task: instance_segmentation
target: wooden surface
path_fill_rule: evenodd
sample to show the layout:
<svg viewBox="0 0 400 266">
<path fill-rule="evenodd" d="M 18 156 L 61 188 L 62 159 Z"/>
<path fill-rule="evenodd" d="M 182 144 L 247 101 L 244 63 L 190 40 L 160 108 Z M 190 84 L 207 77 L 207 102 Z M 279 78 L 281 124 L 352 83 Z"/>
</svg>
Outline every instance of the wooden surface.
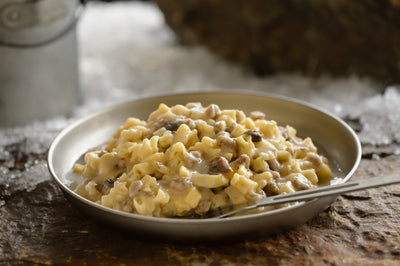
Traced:
<svg viewBox="0 0 400 266">
<path fill-rule="evenodd" d="M 275 235 L 257 239 L 242 239 L 232 243 L 168 243 L 153 239 L 144 240 L 138 239 L 135 235 L 102 225 L 87 217 L 69 204 L 51 177 L 27 190 L 13 190 L 13 181 L 10 177 L 10 181 L 0 184 L 0 259 L 0 265 L 37 264 L 75 264 L 98 265 L 102 264 L 153 265 L 258 265 L 266 264 L 302 265 L 398 265 L 400 258 L 400 185 L 346 194 L 341 196 L 327 209 L 303 225 Z M 400 156 L 394 152 L 399 147 L 395 144 L 384 147 L 365 147 L 364 157 L 353 179 L 364 179 L 374 176 L 400 172 Z M 26 143 L 37 141 L 40 146 L 44 147 L 49 144 L 49 140 L 32 139 L 28 137 L 14 143 L 1 146 L 3 151 L 7 151 L 10 155 L 7 160 L 0 160 L 0 167 L 5 170 L 24 172 L 34 165 L 46 165 L 46 149 L 42 148 L 40 153 L 26 153 Z"/>
</svg>

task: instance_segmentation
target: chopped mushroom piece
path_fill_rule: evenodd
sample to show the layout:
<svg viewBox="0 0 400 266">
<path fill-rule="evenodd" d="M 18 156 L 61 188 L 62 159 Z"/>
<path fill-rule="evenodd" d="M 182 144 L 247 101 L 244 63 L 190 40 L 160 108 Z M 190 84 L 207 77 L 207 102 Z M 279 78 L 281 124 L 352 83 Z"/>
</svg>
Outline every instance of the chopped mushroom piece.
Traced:
<svg viewBox="0 0 400 266">
<path fill-rule="evenodd" d="M 164 127 L 167 130 L 172 131 L 176 131 L 179 127 L 184 121 L 180 118 L 175 118 L 177 119 L 171 120 L 162 119 L 153 123 L 151 127 L 152 129 L 152 131 L 156 131 L 159 129 Z"/>
<path fill-rule="evenodd" d="M 181 123 L 179 123 L 175 121 L 176 122 L 169 122 L 165 123 L 164 128 L 170 131 L 175 131 L 179 128 L 180 124 Z"/>
<path fill-rule="evenodd" d="M 275 171 L 279 171 L 280 169 L 280 165 L 277 159 L 271 159 L 266 161 L 268 162 L 270 169 L 271 169 Z"/>
<path fill-rule="evenodd" d="M 268 196 L 276 195 L 279 194 L 279 189 L 277 184 L 276 183 L 274 179 L 271 179 L 263 189 L 264 191 L 267 195 Z"/>
<path fill-rule="evenodd" d="M 229 164 L 229 163 L 225 157 L 220 156 L 211 160 L 209 166 L 209 172 L 212 174 L 216 174 L 220 173 L 223 174 L 227 174 L 233 171 Z"/>
<path fill-rule="evenodd" d="M 225 130 L 230 133 L 237 127 L 237 124 L 234 122 L 227 127 L 226 128 Z"/>
<path fill-rule="evenodd" d="M 245 134 L 251 136 L 252 143 L 253 142 L 260 142 L 262 139 L 262 135 L 259 131 L 255 130 L 249 130 L 245 132 Z"/>
<path fill-rule="evenodd" d="M 194 154 L 189 152 L 185 152 L 183 156 L 184 162 L 186 167 L 188 167 L 190 169 L 194 167 L 194 166 L 199 164 L 201 160 L 199 157 L 194 156 Z"/>
<path fill-rule="evenodd" d="M 232 162 L 232 167 L 236 168 L 240 166 L 240 165 L 244 165 L 247 168 L 249 168 L 250 164 L 250 159 L 248 155 L 244 154 L 243 154 L 239 156 L 236 160 Z"/>
</svg>

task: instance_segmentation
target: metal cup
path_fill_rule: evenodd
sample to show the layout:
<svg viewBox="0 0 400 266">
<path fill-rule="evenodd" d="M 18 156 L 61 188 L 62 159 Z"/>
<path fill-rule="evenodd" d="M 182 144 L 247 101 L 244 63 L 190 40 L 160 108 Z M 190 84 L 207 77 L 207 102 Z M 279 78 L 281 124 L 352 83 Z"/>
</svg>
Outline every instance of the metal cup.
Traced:
<svg viewBox="0 0 400 266">
<path fill-rule="evenodd" d="M 0 4 L 0 127 L 5 127 L 21 125 L 34 121 L 67 114 L 79 103 L 80 96 L 78 62 L 78 49 L 76 33 L 76 25 L 82 6 L 79 0 L 2 0 Z"/>
</svg>

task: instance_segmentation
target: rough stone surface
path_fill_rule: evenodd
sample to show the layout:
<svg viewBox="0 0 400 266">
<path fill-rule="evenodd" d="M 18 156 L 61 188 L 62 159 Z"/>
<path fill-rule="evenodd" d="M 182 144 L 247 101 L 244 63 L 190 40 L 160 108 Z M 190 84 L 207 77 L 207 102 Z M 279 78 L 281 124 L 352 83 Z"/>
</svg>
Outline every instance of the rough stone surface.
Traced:
<svg viewBox="0 0 400 266">
<path fill-rule="evenodd" d="M 259 75 L 264 75 L 284 71 L 298 71 L 311 75 L 329 74 L 334 75 L 346 75 L 355 73 L 374 77 L 383 82 L 399 82 L 400 40 L 400 2 L 395 0 L 375 1 L 358 0 L 354 1 L 322 1 L 308 0 L 304 1 L 252 0 L 231 1 L 227 0 L 196 0 L 192 1 L 180 0 L 156 0 L 165 15 L 167 22 L 184 44 L 202 44 L 219 55 L 246 66 Z"/>
<path fill-rule="evenodd" d="M 11 189 L 12 182 L 3 183 L 0 187 L 0 200 L 3 202 L 0 207 L 0 264 L 58 264 L 62 263 L 83 264 L 100 264 L 121 263 L 147 265 L 175 264 L 182 265 L 203 263 L 217 265 L 230 264 L 287 264 L 300 263 L 306 265 L 359 265 L 363 264 L 376 265 L 397 265 L 400 255 L 400 215 L 398 211 L 400 207 L 400 189 L 399 185 L 346 194 L 341 196 L 327 209 L 303 225 L 275 235 L 258 239 L 242 239 L 234 243 L 180 244 L 160 242 L 156 240 L 145 241 L 130 234 L 100 224 L 82 214 L 67 201 L 54 181 L 50 179 L 37 184 L 31 191 Z M 389 155 L 380 159 L 363 159 L 353 179 L 358 180 L 374 176 L 400 172 L 400 155 Z M 38 164 L 45 164 L 46 150 L 39 154 L 14 155 L 9 160 L 1 162 L 0 166 L 13 171 L 15 165 L 30 164 L 34 160 Z M 18 150 L 24 142 L 18 142 L 12 146 Z"/>
<path fill-rule="evenodd" d="M 305 224 L 268 237 L 245 239 L 241 239 L 233 243 L 168 243 L 153 239 L 146 240 L 111 227 L 102 225 L 80 212 L 66 200 L 55 182 L 51 179 L 46 167 L 47 148 L 58 130 L 45 125 L 32 126 L 1 130 L 0 161 L 0 264 L 6 265 L 25 264 L 109 264 L 120 263 L 144 265 L 198 265 L 251 264 L 256 265 L 269 263 L 274 264 L 337 265 L 397 265 L 400 255 L 400 200 L 400 185 L 350 193 L 340 196 L 332 205 Z M 375 176 L 400 172 L 400 155 L 392 152 L 397 143 L 387 146 L 364 145 L 363 160 L 353 179 L 360 180 Z"/>
</svg>

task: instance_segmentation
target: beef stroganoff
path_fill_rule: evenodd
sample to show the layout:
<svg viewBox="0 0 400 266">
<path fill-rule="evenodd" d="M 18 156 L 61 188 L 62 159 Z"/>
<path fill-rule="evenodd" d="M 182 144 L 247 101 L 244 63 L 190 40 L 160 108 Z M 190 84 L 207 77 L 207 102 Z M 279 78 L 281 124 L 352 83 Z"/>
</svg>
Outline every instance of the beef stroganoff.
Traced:
<svg viewBox="0 0 400 266">
<path fill-rule="evenodd" d="M 168 106 L 162 103 L 150 116 L 147 121 L 130 118 L 113 134 L 113 139 L 101 148 L 88 151 L 84 156 L 84 163 L 74 165 L 74 172 L 81 174 L 85 181 L 76 188 L 77 193 L 88 199 L 105 206 L 122 211 L 157 217 L 176 217 L 194 215 L 202 216 L 211 210 L 228 205 L 250 202 L 265 197 L 313 188 L 320 184 L 329 182 L 333 177 L 327 158 L 319 154 L 316 147 L 310 138 L 301 138 L 296 135 L 296 130 L 288 125 L 282 127 L 272 120 L 267 120 L 265 114 L 259 111 L 253 111 L 248 116 L 242 111 L 233 109 L 229 110 L 222 110 L 215 104 L 204 107 L 199 103 L 189 103 L 185 105 Z"/>
</svg>

